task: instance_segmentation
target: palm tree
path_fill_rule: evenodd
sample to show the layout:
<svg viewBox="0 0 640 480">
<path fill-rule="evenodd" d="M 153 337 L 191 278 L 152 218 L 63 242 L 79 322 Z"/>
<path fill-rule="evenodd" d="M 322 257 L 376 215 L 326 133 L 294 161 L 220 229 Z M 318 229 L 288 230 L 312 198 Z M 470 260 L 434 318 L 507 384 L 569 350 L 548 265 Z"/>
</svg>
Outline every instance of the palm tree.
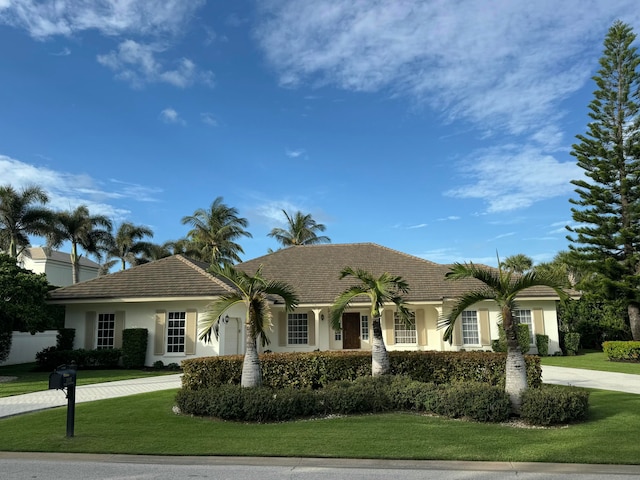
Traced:
<svg viewBox="0 0 640 480">
<path fill-rule="evenodd" d="M 284 210 L 282 211 L 286 218 L 288 225 L 287 229 L 277 228 L 272 229 L 268 236 L 273 237 L 284 247 L 300 245 L 308 245 L 331 242 L 330 238 L 326 236 L 318 236 L 316 232 L 324 232 L 326 228 L 324 224 L 319 224 L 312 218 L 310 214 L 304 214 L 298 211 L 291 215 Z"/>
<path fill-rule="evenodd" d="M 221 266 L 213 263 L 209 272 L 221 278 L 234 287 L 234 291 L 224 295 L 207 306 L 207 311 L 201 323 L 202 328 L 199 339 L 209 341 L 217 321 L 228 309 L 237 304 L 244 304 L 246 308 L 245 331 L 245 354 L 243 364 L 241 383 L 242 387 L 257 387 L 261 385 L 262 379 L 259 359 L 256 342 L 259 337 L 263 346 L 268 345 L 269 341 L 265 331 L 272 326 L 272 316 L 269 297 L 276 295 L 283 299 L 286 311 L 294 310 L 298 303 L 298 298 L 293 288 L 286 283 L 277 281 L 268 281 L 262 275 L 262 265 L 252 276 L 229 265 Z"/>
<path fill-rule="evenodd" d="M 48 197 L 42 188 L 35 186 L 24 187 L 21 192 L 16 191 L 11 185 L 0 186 L 0 249 L 5 250 L 12 258 L 17 258 L 21 251 L 30 245 L 28 235 L 44 235 L 52 218 L 53 214 L 50 210 L 36 205 L 48 203 Z"/>
<path fill-rule="evenodd" d="M 384 343 L 381 326 L 381 317 L 384 306 L 389 303 L 394 304 L 401 319 L 405 324 L 410 324 L 410 313 L 401 294 L 407 294 L 410 286 L 399 276 L 393 276 L 386 272 L 377 278 L 365 270 L 346 267 L 341 271 L 339 278 L 352 277 L 361 282 L 348 288 L 337 297 L 331 310 L 330 314 L 332 326 L 335 330 L 339 330 L 343 314 L 353 300 L 360 296 L 368 296 L 370 300 L 373 335 L 372 352 L 372 377 L 388 373 L 390 368 L 389 356 Z"/>
<path fill-rule="evenodd" d="M 196 210 L 193 215 L 182 217 L 182 225 L 190 225 L 194 227 L 188 232 L 187 237 L 193 244 L 194 249 L 198 252 L 197 259 L 219 265 L 230 265 L 241 260 L 238 254 L 244 252 L 240 245 L 234 242 L 241 237 L 253 237 L 245 229 L 248 225 L 247 219 L 239 217 L 237 209 L 224 205 L 222 197 L 217 197 L 208 210 L 200 209 Z"/>
<path fill-rule="evenodd" d="M 516 254 L 511 256 L 506 257 L 502 263 L 501 262 L 501 267 L 505 269 L 518 274 L 522 274 L 527 271 L 531 269 L 533 265 L 533 260 L 525 254 Z"/>
<path fill-rule="evenodd" d="M 107 261 L 104 266 L 109 269 L 115 265 L 119 260 L 121 264 L 121 270 L 125 270 L 127 262 L 131 265 L 136 265 L 140 262 L 142 258 L 150 257 L 153 243 L 142 241 L 145 236 L 153 237 L 153 232 L 150 228 L 143 226 L 137 226 L 129 222 L 123 222 L 119 227 L 112 241 L 107 252 Z"/>
<path fill-rule="evenodd" d="M 505 331 L 507 346 L 507 353 L 505 373 L 505 390 L 510 397 L 513 413 L 520 414 L 522 392 L 527 389 L 527 381 L 526 366 L 523 355 L 519 347 L 517 337 L 517 321 L 513 316 L 513 312 L 517 307 L 516 297 L 527 288 L 538 286 L 546 286 L 552 288 L 561 299 L 568 297 L 553 277 L 542 275 L 534 271 L 519 275 L 504 269 L 498 258 L 498 268 L 495 269 L 470 263 L 456 263 L 446 275 L 446 279 L 457 280 L 471 278 L 481 281 L 483 285 L 461 296 L 452 307 L 449 313 L 440 319 L 438 328 L 446 328 L 443 338 L 451 343 L 455 324 L 462 312 L 476 303 L 487 300 L 494 300 L 499 308 L 503 327 Z"/>
<path fill-rule="evenodd" d="M 77 283 L 79 279 L 79 261 L 82 255 L 78 253 L 78 247 L 84 249 L 86 253 L 95 255 L 100 259 L 102 253 L 106 251 L 112 238 L 111 234 L 112 222 L 104 215 L 91 215 L 88 209 L 84 204 L 71 211 L 62 211 L 55 214 L 51 230 L 47 236 L 47 248 L 58 248 L 66 241 L 71 242 L 72 283 Z"/>
</svg>

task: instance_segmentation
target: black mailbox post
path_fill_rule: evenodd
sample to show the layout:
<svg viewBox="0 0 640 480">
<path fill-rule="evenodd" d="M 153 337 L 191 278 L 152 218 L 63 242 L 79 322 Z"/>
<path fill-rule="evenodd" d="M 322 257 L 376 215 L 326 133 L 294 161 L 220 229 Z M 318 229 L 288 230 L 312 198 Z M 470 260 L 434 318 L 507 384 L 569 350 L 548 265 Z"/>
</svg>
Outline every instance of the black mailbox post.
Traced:
<svg viewBox="0 0 640 480">
<path fill-rule="evenodd" d="M 49 389 L 58 389 L 62 390 L 66 389 L 66 396 L 68 401 L 67 416 L 67 422 L 66 437 L 74 437 L 75 404 L 75 397 L 77 370 L 75 365 L 61 365 L 52 372 L 49 377 Z"/>
</svg>

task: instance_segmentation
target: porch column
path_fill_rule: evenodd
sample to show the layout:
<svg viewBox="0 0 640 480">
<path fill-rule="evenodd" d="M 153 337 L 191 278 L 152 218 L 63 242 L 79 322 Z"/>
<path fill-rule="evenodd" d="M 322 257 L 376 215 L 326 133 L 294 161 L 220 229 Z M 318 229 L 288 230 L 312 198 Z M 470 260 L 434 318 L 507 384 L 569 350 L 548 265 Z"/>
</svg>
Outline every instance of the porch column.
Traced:
<svg viewBox="0 0 640 480">
<path fill-rule="evenodd" d="M 322 309 L 311 309 L 314 314 L 314 323 L 316 344 L 316 348 L 322 351 L 329 349 L 327 344 L 328 340 L 328 335 L 320 335 L 320 325 L 322 317 Z M 326 317 L 324 321 L 329 321 Z"/>
</svg>

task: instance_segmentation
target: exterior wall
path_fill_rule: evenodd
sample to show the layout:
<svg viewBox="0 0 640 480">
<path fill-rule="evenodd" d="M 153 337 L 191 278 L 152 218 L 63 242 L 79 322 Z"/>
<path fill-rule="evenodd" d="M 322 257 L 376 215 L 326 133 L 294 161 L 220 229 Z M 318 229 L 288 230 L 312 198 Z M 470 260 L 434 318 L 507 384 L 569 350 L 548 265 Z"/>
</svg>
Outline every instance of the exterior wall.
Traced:
<svg viewBox="0 0 640 480">
<path fill-rule="evenodd" d="M 43 332 L 39 332 L 33 335 L 28 332 L 20 332 L 14 331 L 13 336 L 11 350 L 9 356 L 4 362 L 0 362 L 0 365 L 12 365 L 35 362 L 35 354 L 47 347 L 55 346 L 57 342 L 57 330 L 48 330 Z"/>
<path fill-rule="evenodd" d="M 72 284 L 72 268 L 70 262 L 62 262 L 48 258 L 49 259 L 34 259 L 27 257 L 22 257 L 21 261 L 23 268 L 28 269 L 36 273 L 44 273 L 47 277 L 49 283 L 58 287 L 67 286 Z M 98 277 L 98 268 L 92 268 L 81 264 L 79 274 L 79 280 L 80 282 L 92 279 Z"/>
<path fill-rule="evenodd" d="M 175 311 L 194 312 L 196 325 L 200 321 L 209 301 L 205 300 L 182 300 L 176 301 L 109 303 L 110 302 L 76 305 L 69 303 L 66 307 L 65 327 L 76 329 L 74 348 L 96 348 L 96 323 L 93 319 L 100 313 L 116 313 L 116 324 L 120 318 L 123 323 L 115 328 L 120 331 L 129 328 L 146 328 L 148 332 L 148 343 L 146 359 L 146 366 L 152 366 L 155 361 L 161 361 L 166 365 L 172 363 L 179 363 L 183 360 L 190 358 L 224 354 L 225 338 L 229 336 L 227 329 L 230 322 L 220 327 L 218 339 L 212 334 L 210 343 L 198 340 L 199 327 L 195 327 L 191 335 L 187 334 L 193 342 L 193 352 L 175 353 L 168 353 L 166 346 L 166 335 L 167 331 L 166 320 L 162 325 L 158 325 L 158 312 L 168 312 Z M 244 315 L 242 307 L 235 307 L 227 313 L 229 317 L 234 319 L 236 325 L 241 325 Z M 121 335 L 116 334 L 116 347 L 121 346 Z M 243 336 L 236 343 L 244 350 Z M 239 353 L 226 351 L 226 354 Z"/>
</svg>

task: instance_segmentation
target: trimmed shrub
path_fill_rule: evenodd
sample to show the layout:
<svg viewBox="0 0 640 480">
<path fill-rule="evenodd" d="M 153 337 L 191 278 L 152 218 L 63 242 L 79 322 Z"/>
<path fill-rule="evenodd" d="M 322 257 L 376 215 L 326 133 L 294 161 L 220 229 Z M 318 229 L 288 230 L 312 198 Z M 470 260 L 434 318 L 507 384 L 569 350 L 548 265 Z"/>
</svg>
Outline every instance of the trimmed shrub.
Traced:
<svg viewBox="0 0 640 480">
<path fill-rule="evenodd" d="M 609 341 L 602 344 L 603 350 L 610 361 L 640 362 L 640 341 Z"/>
<path fill-rule="evenodd" d="M 124 329 L 122 333 L 122 362 L 124 368 L 131 369 L 144 368 L 148 341 L 148 332 L 146 328 L 131 328 L 129 329 Z"/>
<path fill-rule="evenodd" d="M 554 385 L 545 385 L 540 388 L 526 390 L 522 397 L 521 418 L 528 423 L 535 425 L 549 425 L 573 422 L 586 419 L 588 414 L 588 406 L 589 392 L 584 389 Z"/>
<path fill-rule="evenodd" d="M 371 376 L 371 352 L 315 352 L 311 353 L 274 353 L 260 355 L 264 386 L 274 388 L 321 388 L 333 382 L 343 380 L 352 381 L 360 377 Z M 405 375 L 410 379 L 426 383 L 444 384 L 455 381 L 464 382 L 479 382 L 503 387 L 506 361 L 505 354 L 486 352 L 395 352 L 390 352 L 391 375 Z M 228 384 L 240 384 L 243 356 L 224 356 L 189 359 L 182 362 L 184 388 L 194 390 Z M 525 356 L 529 387 L 538 387 L 541 383 L 540 359 L 536 356 Z"/>
<path fill-rule="evenodd" d="M 509 397 L 502 388 L 480 383 L 457 383 L 452 385 L 440 386 L 435 402 L 425 407 L 427 410 L 431 410 L 435 413 L 452 418 L 468 418 L 483 422 L 501 422 L 509 418 L 511 409 Z"/>
<path fill-rule="evenodd" d="M 565 348 L 566 350 L 566 355 L 573 356 L 577 354 L 579 349 L 580 343 L 580 333 L 566 333 L 564 337 Z"/>
<path fill-rule="evenodd" d="M 549 348 L 549 336 L 542 334 L 536 334 L 535 337 L 537 350 L 539 356 L 548 356 Z"/>
<path fill-rule="evenodd" d="M 74 342 L 75 336 L 75 329 L 71 328 L 59 328 L 56 337 L 56 346 L 58 350 L 72 350 Z"/>
<path fill-rule="evenodd" d="M 38 370 L 52 370 L 61 365 L 69 365 L 74 363 L 78 369 L 101 368 L 118 368 L 121 353 L 121 349 L 107 349 L 87 350 L 83 349 L 71 350 L 59 350 L 55 347 L 48 347 L 37 353 L 36 354 L 36 361 Z"/>
<path fill-rule="evenodd" d="M 524 324 L 519 324 L 516 326 L 518 342 L 522 353 L 525 354 L 530 350 L 530 335 L 528 325 Z M 492 340 L 491 345 L 494 352 L 506 353 L 507 351 L 506 335 L 503 327 L 500 323 L 498 326 L 499 336 L 499 340 Z"/>
</svg>

